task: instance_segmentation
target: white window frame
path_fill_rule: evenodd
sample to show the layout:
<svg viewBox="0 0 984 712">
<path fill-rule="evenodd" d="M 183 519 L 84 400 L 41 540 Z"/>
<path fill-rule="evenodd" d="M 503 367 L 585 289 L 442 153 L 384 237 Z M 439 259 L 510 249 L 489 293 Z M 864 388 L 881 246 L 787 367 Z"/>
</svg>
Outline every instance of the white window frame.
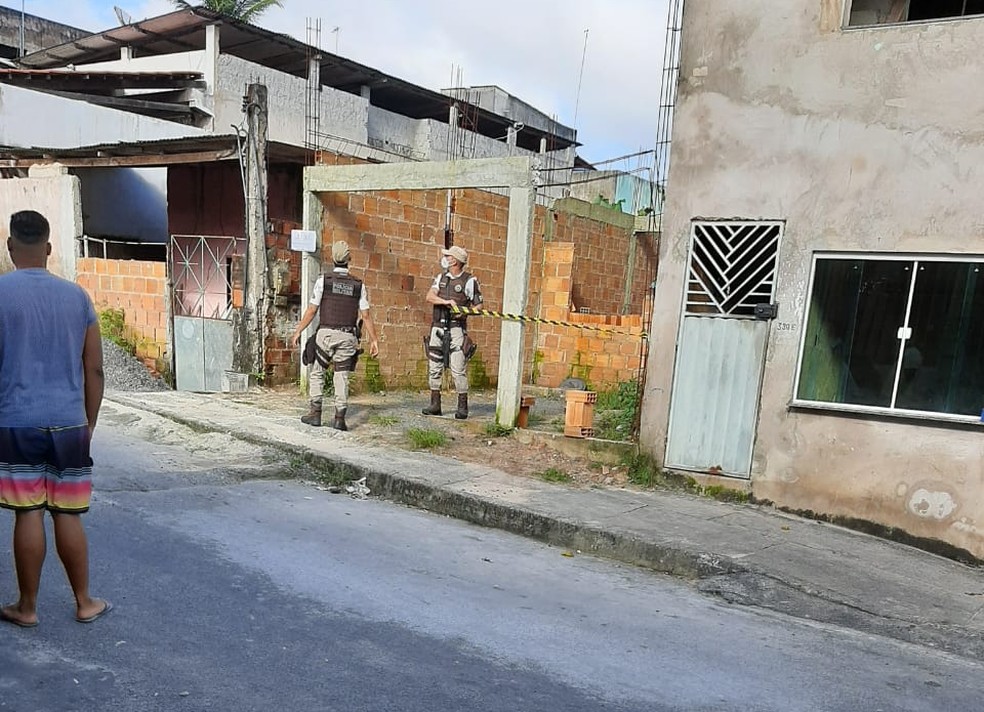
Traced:
<svg viewBox="0 0 984 712">
<path fill-rule="evenodd" d="M 974 424 L 984 427 L 984 416 L 971 416 L 912 410 L 890 407 L 859 405 L 802 399 L 798 397 L 799 386 L 806 345 L 807 329 L 818 262 L 837 259 L 909 262 L 918 267 L 919 262 L 984 262 L 984 255 L 976 254 L 910 253 L 897 253 L 825 251 L 815 251 L 811 257 L 810 275 L 803 307 L 801 334 L 792 389 L 793 396 L 790 402 L 791 407 L 840 412 L 932 421 Z M 893 405 L 897 397 L 904 348 L 909 336 L 900 339 L 899 353 L 892 395 Z M 915 282 L 914 278 L 910 282 L 903 327 L 909 327 Z"/>
</svg>

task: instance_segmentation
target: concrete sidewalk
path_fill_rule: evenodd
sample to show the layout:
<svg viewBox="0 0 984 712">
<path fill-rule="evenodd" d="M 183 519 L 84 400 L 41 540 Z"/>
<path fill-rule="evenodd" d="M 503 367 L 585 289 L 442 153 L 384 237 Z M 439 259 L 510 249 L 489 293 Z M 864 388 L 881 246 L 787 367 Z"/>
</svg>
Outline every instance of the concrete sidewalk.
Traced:
<svg viewBox="0 0 984 712">
<path fill-rule="evenodd" d="M 552 484 L 445 457 L 360 443 L 357 434 L 305 427 L 293 416 L 203 394 L 165 392 L 161 393 L 108 393 L 108 399 L 130 407 L 149 411 L 196 428 L 221 432 L 316 462 L 325 469 L 365 478 L 373 495 L 476 523 L 528 536 L 583 554 L 596 555 L 691 579 L 700 590 L 733 603 L 758 606 L 795 616 L 925 645 L 984 661 L 984 569 L 973 568 L 903 545 L 754 505 L 732 504 L 674 493 L 617 489 L 585 489 Z"/>
</svg>

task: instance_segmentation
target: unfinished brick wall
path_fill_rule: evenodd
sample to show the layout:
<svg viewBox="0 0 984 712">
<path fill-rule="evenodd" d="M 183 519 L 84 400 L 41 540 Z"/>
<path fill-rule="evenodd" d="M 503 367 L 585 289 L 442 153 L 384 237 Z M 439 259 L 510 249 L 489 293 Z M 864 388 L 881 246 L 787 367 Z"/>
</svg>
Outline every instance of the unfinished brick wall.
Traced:
<svg viewBox="0 0 984 712">
<path fill-rule="evenodd" d="M 351 272 L 365 281 L 373 304 L 372 314 L 380 333 L 381 355 L 379 359 L 377 385 L 392 388 L 426 388 L 426 362 L 421 342 L 431 323 L 432 310 L 424 298 L 440 268 L 441 251 L 444 245 L 447 191 L 384 191 L 367 193 L 341 193 L 324 195 L 324 264 L 330 264 L 329 247 L 334 240 L 347 240 L 352 250 Z M 470 252 L 468 270 L 478 278 L 486 304 L 495 310 L 501 306 L 508 203 L 505 197 L 476 190 L 455 190 L 454 242 Z M 480 348 L 470 367 L 473 382 L 479 386 L 494 383 L 498 369 L 499 322 L 474 316 L 469 323 L 469 332 Z M 541 257 L 535 249 L 533 258 L 538 265 Z M 359 370 L 365 369 L 365 359 Z"/>
<path fill-rule="evenodd" d="M 361 359 L 355 387 L 425 389 L 427 364 L 421 341 L 430 324 L 432 310 L 424 298 L 440 268 L 440 254 L 443 247 L 448 190 L 420 191 L 394 190 L 369 192 L 323 194 L 323 264 L 330 265 L 330 244 L 336 240 L 347 240 L 352 251 L 351 273 L 365 281 L 373 304 L 373 316 L 380 334 L 380 360 Z M 543 247 L 561 239 L 574 244 L 578 264 L 570 263 L 575 285 L 586 296 L 591 312 L 608 314 L 639 313 L 655 264 L 633 234 L 634 218 L 611 210 L 574 201 L 558 201 L 553 210 L 539 204 L 534 212 L 528 316 L 535 316 L 549 304 L 544 299 L 544 266 L 552 264 Z M 501 310 L 508 218 L 508 198 L 493 192 L 470 189 L 453 191 L 453 242 L 470 252 L 468 268 L 481 282 L 486 309 Z M 497 380 L 501 321 L 485 317 L 471 317 L 468 330 L 480 348 L 469 366 L 473 386 L 494 385 Z M 527 326 L 524 356 L 524 380 L 529 381 L 546 360 L 541 352 L 540 326 Z M 596 377 L 619 378 L 632 369 L 618 358 L 595 370 Z M 317 162 L 328 165 L 361 162 L 321 152 Z M 573 344 L 571 357 L 563 357 L 559 371 L 568 370 L 579 345 Z M 570 315 L 571 287 L 563 298 L 554 293 L 549 299 L 564 299 L 563 308 Z M 632 277 L 628 300 L 625 288 L 627 272 Z"/>
<path fill-rule="evenodd" d="M 651 233 L 634 233 L 635 218 L 609 208 L 566 199 L 557 202 L 551 211 L 552 232 L 551 241 L 572 243 L 576 246 L 573 269 L 574 280 L 571 289 L 573 310 L 596 314 L 641 314 L 648 285 L 655 279 L 657 261 L 655 235 Z"/>
<path fill-rule="evenodd" d="M 77 283 L 85 289 L 92 299 L 97 310 L 110 308 L 123 311 L 127 338 L 136 343 L 136 355 L 150 368 L 159 372 L 163 370 L 162 358 L 168 346 L 166 288 L 167 282 L 166 263 L 134 260 L 114 260 L 95 258 L 80 258 L 77 262 Z"/>
<path fill-rule="evenodd" d="M 290 383 L 298 379 L 300 366 L 297 351 L 289 346 L 289 338 L 301 317 L 303 310 L 300 300 L 301 291 L 300 270 L 301 260 L 300 253 L 290 250 L 290 235 L 292 230 L 302 228 L 300 223 L 287 220 L 271 220 L 269 224 L 271 231 L 267 233 L 266 240 L 268 263 L 270 271 L 270 282 L 273 293 L 273 303 L 269 311 L 268 328 L 265 340 L 265 377 L 270 384 Z"/>
<path fill-rule="evenodd" d="M 617 329 L 620 333 L 603 332 L 567 326 L 539 325 L 536 340 L 537 354 L 533 372 L 533 384 L 547 387 L 556 387 L 565 379 L 571 377 L 580 378 L 596 389 L 609 388 L 622 381 L 636 380 L 639 376 L 642 343 L 643 319 L 642 314 L 626 315 L 602 315 L 573 313 L 570 308 L 574 268 L 577 256 L 576 246 L 572 243 L 550 243 L 545 247 L 542 318 L 608 329 Z"/>
<path fill-rule="evenodd" d="M 430 323 L 431 309 L 423 299 L 439 269 L 447 205 L 447 191 L 381 191 L 368 193 L 340 193 L 321 196 L 325 208 L 323 229 L 324 263 L 331 262 L 327 252 L 333 240 L 346 240 L 353 250 L 352 272 L 366 281 L 374 307 L 372 312 L 380 331 L 381 355 L 372 379 L 379 388 L 426 388 L 426 362 L 421 341 Z M 645 249 L 635 246 L 636 256 L 630 261 L 631 241 L 636 239 L 630 228 L 536 206 L 534 218 L 528 315 L 538 315 L 561 298 L 566 320 L 571 313 L 572 286 L 557 292 L 544 284 L 544 268 L 554 264 L 553 257 L 544 258 L 544 246 L 555 244 L 547 238 L 572 235 L 574 249 L 568 268 L 575 285 L 582 285 L 582 293 L 594 295 L 590 310 L 612 315 L 635 309 L 639 313 L 652 266 Z M 509 200 L 504 196 L 479 190 L 455 190 L 453 219 L 454 243 L 470 251 L 469 269 L 480 281 L 487 309 L 501 310 Z M 477 386 L 494 385 L 497 377 L 501 321 L 492 318 L 472 317 L 468 329 L 480 349 L 470 365 L 472 383 Z M 528 327 L 524 360 L 524 378 L 529 380 L 544 363 L 556 357 L 543 354 L 540 327 Z M 594 372 L 596 381 L 613 384 L 635 368 L 619 353 Z M 573 352 L 559 359 L 555 372 L 569 371 L 577 350 L 588 352 L 584 343 L 566 343 Z M 597 320 L 594 315 L 576 315 L 586 323 Z M 632 274 L 632 282 L 626 298 L 626 274 Z M 548 221 L 552 221 L 551 235 L 547 234 Z"/>
</svg>

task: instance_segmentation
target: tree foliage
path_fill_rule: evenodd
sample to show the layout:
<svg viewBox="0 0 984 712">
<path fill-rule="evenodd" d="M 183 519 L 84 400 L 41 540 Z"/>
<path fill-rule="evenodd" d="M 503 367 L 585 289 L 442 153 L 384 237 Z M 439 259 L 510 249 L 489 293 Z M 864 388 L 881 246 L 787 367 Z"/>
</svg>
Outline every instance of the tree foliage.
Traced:
<svg viewBox="0 0 984 712">
<path fill-rule="evenodd" d="M 173 5 L 181 9 L 190 9 L 197 6 L 203 6 L 209 9 L 240 20 L 246 22 L 251 22 L 272 7 L 282 7 L 281 0 L 201 0 L 193 3 L 182 0 L 172 0 Z"/>
</svg>

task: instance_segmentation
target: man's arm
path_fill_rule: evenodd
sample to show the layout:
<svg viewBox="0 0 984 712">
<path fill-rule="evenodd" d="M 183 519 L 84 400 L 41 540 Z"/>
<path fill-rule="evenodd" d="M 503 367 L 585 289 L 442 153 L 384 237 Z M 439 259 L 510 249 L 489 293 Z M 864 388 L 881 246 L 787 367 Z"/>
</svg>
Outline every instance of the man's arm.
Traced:
<svg viewBox="0 0 984 712">
<path fill-rule="evenodd" d="M 473 276 L 467 286 L 466 284 L 466 295 L 469 299 L 472 306 L 479 306 L 483 304 L 483 298 L 481 292 L 481 288 L 477 278 Z"/>
<path fill-rule="evenodd" d="M 369 355 L 374 358 L 378 356 L 379 350 L 377 336 L 374 323 L 369 310 L 360 310 L 360 315 L 363 321 L 363 325 L 367 333 L 369 341 Z"/>
<path fill-rule="evenodd" d="M 426 298 L 427 303 L 438 306 L 452 306 L 456 303 L 452 300 L 440 298 L 436 287 L 432 287 L 427 293 Z"/>
<path fill-rule="evenodd" d="M 309 305 L 297 327 L 291 337 L 290 342 L 291 347 L 295 348 L 298 346 L 301 335 L 314 318 L 320 308 L 315 305 Z"/>
<path fill-rule="evenodd" d="M 103 397 L 105 383 L 103 365 L 103 358 L 100 328 L 98 322 L 89 325 L 85 335 L 82 356 L 84 379 L 84 394 L 85 408 L 88 425 L 91 433 L 96 425 Z"/>
</svg>

